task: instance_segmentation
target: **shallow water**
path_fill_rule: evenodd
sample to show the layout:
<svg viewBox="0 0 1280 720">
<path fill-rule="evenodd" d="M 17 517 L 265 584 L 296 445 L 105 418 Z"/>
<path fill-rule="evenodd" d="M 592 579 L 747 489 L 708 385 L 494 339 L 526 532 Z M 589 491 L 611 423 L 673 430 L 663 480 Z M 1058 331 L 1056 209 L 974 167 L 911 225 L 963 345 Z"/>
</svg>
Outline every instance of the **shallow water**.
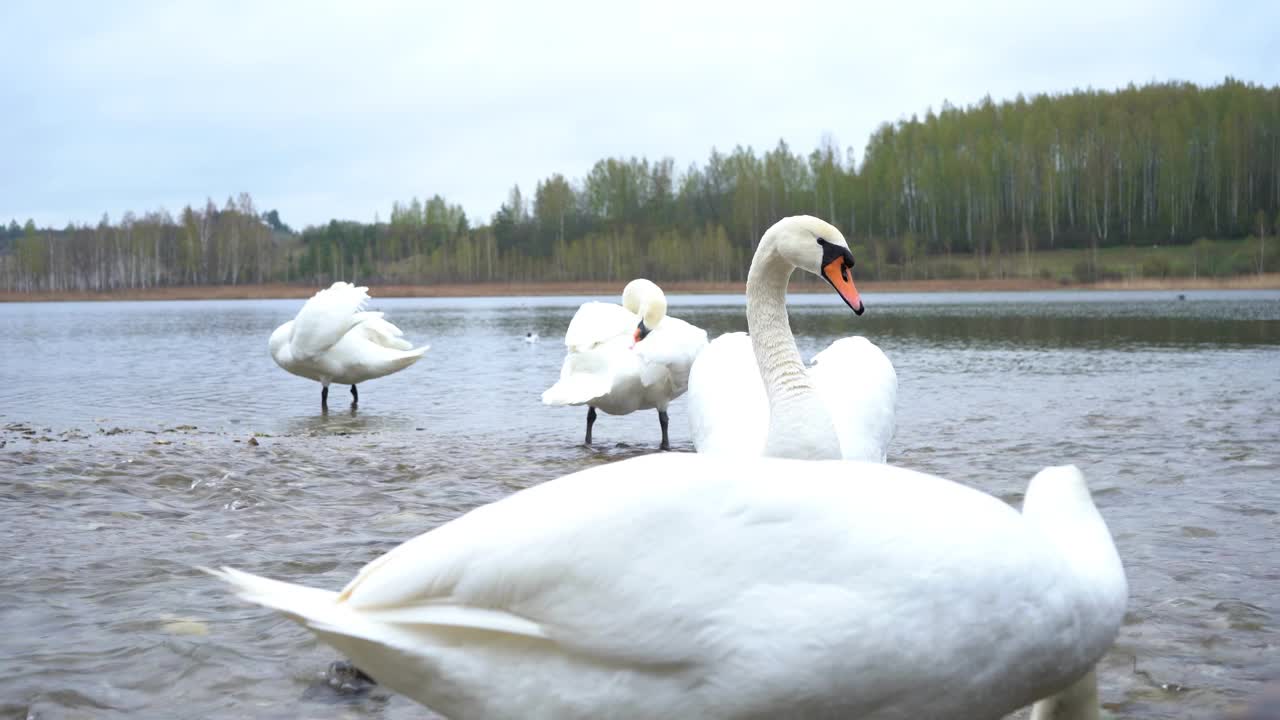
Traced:
<svg viewBox="0 0 1280 720">
<path fill-rule="evenodd" d="M 542 407 L 538 395 L 558 374 L 563 329 L 582 298 L 374 299 L 412 339 L 433 345 L 423 361 L 401 373 L 362 385 L 360 409 L 349 411 L 344 387 L 334 386 L 330 414 L 319 413 L 319 386 L 276 369 L 266 351 L 266 337 L 300 308 L 300 301 L 0 304 L 0 478 L 0 571 L 0 714 L 39 717 L 421 717 L 420 707 L 383 691 L 342 695 L 318 679 L 335 655 L 289 621 L 237 601 L 191 566 L 228 564 L 279 578 L 338 588 L 365 562 L 398 543 L 480 504 L 582 467 L 654 451 L 660 434 L 655 412 L 599 417 L 593 449 L 580 447 L 585 409 Z M 1017 502 L 1030 477 L 1044 465 L 1074 462 L 1084 469 L 1126 564 L 1132 595 L 1126 626 L 1099 673 L 1104 704 L 1117 717 L 1209 718 L 1280 676 L 1277 622 L 1280 591 L 1280 292 L 1114 293 L 1048 293 L 867 296 L 868 313 L 856 319 L 832 295 L 792 296 L 793 325 L 806 358 L 840 335 L 865 334 L 887 351 L 899 373 L 898 429 L 890 462 L 939 474 Z M 672 296 L 671 313 L 718 333 L 745 328 L 740 296 Z M 683 398 L 670 411 L 673 449 L 691 451 Z M 543 336 L 538 345 L 522 342 L 530 330 Z"/>
</svg>

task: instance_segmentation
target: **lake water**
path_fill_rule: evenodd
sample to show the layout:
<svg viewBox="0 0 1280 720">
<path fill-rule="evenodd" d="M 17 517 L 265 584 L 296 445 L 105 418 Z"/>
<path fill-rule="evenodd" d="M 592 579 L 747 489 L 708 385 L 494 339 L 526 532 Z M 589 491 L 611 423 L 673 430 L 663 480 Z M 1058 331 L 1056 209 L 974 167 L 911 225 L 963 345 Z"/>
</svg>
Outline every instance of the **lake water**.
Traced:
<svg viewBox="0 0 1280 720">
<path fill-rule="evenodd" d="M 0 715 L 39 718 L 122 717 L 422 717 L 420 707 L 380 689 L 358 694 L 335 692 L 319 678 L 336 655 L 290 621 L 234 599 L 193 565 L 224 565 L 337 590 L 363 564 L 402 541 L 486 502 L 580 468 L 655 451 L 660 437 L 656 412 L 599 417 L 593 449 L 580 446 L 586 409 L 543 407 L 538 396 L 559 374 L 564 329 L 582 297 L 373 300 L 410 338 L 433 346 L 423 361 L 404 372 L 362 385 L 359 411 L 348 410 L 346 387 L 334 386 L 330 414 L 320 414 L 318 385 L 278 370 L 266 351 L 268 333 L 295 314 L 302 301 L 122 302 L 0 305 L 0 544 Z M 864 334 L 885 349 L 899 374 L 898 430 L 889 461 L 960 481 L 1014 502 L 1041 466 L 1071 462 L 1083 468 L 1126 564 L 1132 598 L 1122 635 L 1099 669 L 1103 703 L 1118 718 L 1212 718 L 1280 674 L 1280 292 L 1089 293 L 870 295 L 867 314 L 857 319 L 831 294 L 791 296 L 793 325 L 806 358 L 843 334 Z M 717 333 L 746 328 L 741 297 L 671 296 L 669 312 Z M 692 451 L 683 398 L 670 409 L 673 450 Z M 539 332 L 542 343 L 524 343 L 526 332 Z"/>
</svg>

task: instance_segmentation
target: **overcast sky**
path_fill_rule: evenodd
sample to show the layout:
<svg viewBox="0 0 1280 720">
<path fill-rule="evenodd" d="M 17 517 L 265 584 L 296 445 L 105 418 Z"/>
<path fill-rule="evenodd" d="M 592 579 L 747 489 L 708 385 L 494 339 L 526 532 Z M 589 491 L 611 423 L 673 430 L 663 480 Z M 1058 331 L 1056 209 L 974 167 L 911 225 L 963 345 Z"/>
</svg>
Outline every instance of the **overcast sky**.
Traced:
<svg viewBox="0 0 1280 720">
<path fill-rule="evenodd" d="M 96 221 L 105 210 L 116 221 L 125 210 L 171 210 L 247 190 L 262 210 L 274 208 L 295 228 L 338 218 L 364 220 L 388 216 L 392 201 L 441 194 L 482 222 L 497 208 L 514 182 L 530 193 L 537 181 L 559 172 L 576 181 L 604 156 L 672 156 L 680 169 L 741 143 L 765 150 L 782 138 L 806 154 L 828 133 L 860 153 L 874 127 L 942 104 L 969 105 L 988 93 L 997 98 L 1174 79 L 1212 85 L 1227 75 L 1270 86 L 1280 81 L 1280 2 L 1205 3 L 1073 0 L 1069 2 L 813 2 L 785 0 L 748 6 L 748 2 L 412 2 L 5 2 L 0 3 L 0 148 L 0 221 L 34 219 L 42 226 Z"/>
</svg>

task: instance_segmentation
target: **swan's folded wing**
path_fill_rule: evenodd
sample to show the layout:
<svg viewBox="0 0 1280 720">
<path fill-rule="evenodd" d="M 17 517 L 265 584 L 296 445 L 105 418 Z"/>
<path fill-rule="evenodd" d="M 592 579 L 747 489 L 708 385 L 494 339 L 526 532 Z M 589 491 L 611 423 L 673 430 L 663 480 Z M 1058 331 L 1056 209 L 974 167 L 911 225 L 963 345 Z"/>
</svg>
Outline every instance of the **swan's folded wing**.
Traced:
<svg viewBox="0 0 1280 720">
<path fill-rule="evenodd" d="M 667 317 L 644 340 L 636 344 L 635 349 L 641 360 L 641 381 L 648 388 L 659 382 L 671 382 L 673 397 L 684 393 L 688 386 L 690 369 L 698 355 L 708 343 L 705 331 L 677 318 Z"/>
<path fill-rule="evenodd" d="M 584 351 L 593 349 L 603 344 L 623 338 L 629 338 L 635 331 L 639 323 L 639 317 L 617 304 L 600 302 L 589 302 L 583 304 L 575 314 L 566 332 L 565 339 L 566 347 L 571 351 Z"/>
<path fill-rule="evenodd" d="M 357 321 L 365 332 L 365 336 L 374 343 L 390 349 L 399 350 L 413 350 L 413 344 L 403 338 L 404 333 L 401 329 L 385 319 L 383 312 L 361 312 L 356 315 Z"/>
<path fill-rule="evenodd" d="M 835 426 L 844 459 L 883 462 L 887 459 L 887 449 L 894 435 L 897 388 L 896 372 L 890 360 L 877 346 L 861 336 L 840 338 L 813 358 L 809 374 Z"/>
<path fill-rule="evenodd" d="M 714 616 L 732 593 L 754 584 L 754 558 L 741 548 L 772 545 L 792 527 L 819 533 L 801 505 L 768 507 L 736 495 L 738 473 L 698 462 L 712 459 L 685 455 L 675 461 L 641 459 L 589 469 L 518 493 L 481 508 L 405 543 L 365 567 L 338 596 L 354 610 L 413 616 L 417 608 L 448 607 L 461 618 L 470 609 L 484 610 L 518 627 L 532 627 L 560 646 L 628 665 L 684 663 L 708 648 L 698 632 L 715 632 Z M 677 592 L 682 608 L 673 611 L 671 592 Z M 697 549 L 690 550 L 688 537 L 698 537 Z M 829 530 L 835 536 L 846 531 L 842 525 Z"/>
<path fill-rule="evenodd" d="M 339 281 L 334 283 L 330 288 L 320 291 L 307 301 L 295 319 L 290 343 L 295 357 L 308 358 L 322 352 L 336 343 L 353 327 L 360 322 L 358 315 L 369 298 L 367 287 L 357 287 L 349 283 Z"/>
<path fill-rule="evenodd" d="M 830 626 L 835 608 L 852 637 L 882 621 L 883 610 L 937 590 L 932 583 L 942 576 L 962 597 L 988 578 L 984 565 L 994 553 L 1013 576 L 1026 570 L 1013 555 L 1034 548 L 1022 541 L 1019 551 L 993 552 L 1021 535 L 1026 523 L 1005 503 L 962 486 L 890 466 L 836 462 L 808 463 L 804 474 L 791 462 L 762 458 L 661 454 L 599 466 L 525 490 L 481 508 L 405 543 L 367 566 L 341 593 L 341 600 L 361 612 L 442 606 L 482 609 L 530 623 L 557 645 L 628 664 L 687 663 L 750 647 L 792 642 L 787 623 L 771 623 L 785 597 L 788 612 L 811 618 L 815 634 Z M 974 615 L 989 614 L 989 596 L 966 599 Z M 920 538 L 963 538 L 943 546 Z M 858 613 L 864 603 L 878 612 Z"/>
<path fill-rule="evenodd" d="M 741 454 L 758 456 L 763 453 L 767 436 L 769 416 L 768 401 L 748 334 L 739 332 L 722 335 L 702 349 L 691 368 L 688 384 L 688 411 L 693 441 L 698 453 Z"/>
</svg>

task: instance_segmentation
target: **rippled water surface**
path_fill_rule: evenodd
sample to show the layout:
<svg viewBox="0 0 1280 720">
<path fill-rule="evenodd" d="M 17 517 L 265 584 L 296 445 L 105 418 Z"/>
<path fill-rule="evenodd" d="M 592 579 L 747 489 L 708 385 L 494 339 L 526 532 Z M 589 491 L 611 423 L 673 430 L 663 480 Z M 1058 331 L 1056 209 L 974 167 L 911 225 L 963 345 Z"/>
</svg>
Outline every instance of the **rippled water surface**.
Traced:
<svg viewBox="0 0 1280 720">
<path fill-rule="evenodd" d="M 654 451 L 660 436 L 655 412 L 599 417 L 593 449 L 581 447 L 585 409 L 543 407 L 538 394 L 556 378 L 563 353 L 560 337 L 582 297 L 492 299 L 374 299 L 410 338 L 433 345 L 424 360 L 402 373 L 362 385 L 359 410 L 347 409 L 345 387 L 334 387 L 330 414 L 320 414 L 318 385 L 278 370 L 265 351 L 269 331 L 295 314 L 301 301 L 0 304 L 0 560 L 0 714 L 38 717 L 422 717 L 420 707 L 382 690 L 343 694 L 320 679 L 335 654 L 287 620 L 237 601 L 191 566 L 219 564 L 337 589 L 364 563 L 401 541 L 484 503 L 580 468 Z M 890 462 L 943 475 L 1017 503 L 1030 477 L 1045 464 L 1076 463 L 1085 471 L 1126 563 L 1132 595 L 1126 626 L 1099 673 L 1104 704 L 1116 717 L 1210 718 L 1280 675 L 1280 293 L 1076 293 L 1061 293 L 868 296 L 866 316 L 854 318 L 832 295 L 792 296 L 793 325 L 806 358 L 842 334 L 864 334 L 885 349 L 900 374 L 898 428 Z M 741 297 L 673 296 L 671 313 L 719 333 L 745 327 Z M 673 448 L 691 452 L 683 398 L 670 411 Z M 538 345 L 522 342 L 531 330 L 544 338 Z"/>
</svg>

